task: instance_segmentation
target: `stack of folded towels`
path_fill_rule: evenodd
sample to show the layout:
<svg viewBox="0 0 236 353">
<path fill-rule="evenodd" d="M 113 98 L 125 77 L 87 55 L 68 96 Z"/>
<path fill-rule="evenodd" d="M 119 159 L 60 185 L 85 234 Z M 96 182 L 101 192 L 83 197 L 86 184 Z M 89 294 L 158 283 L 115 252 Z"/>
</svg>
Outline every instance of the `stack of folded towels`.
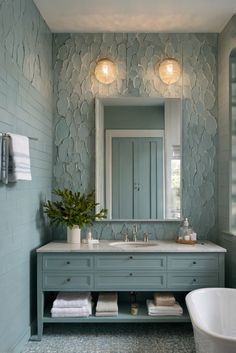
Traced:
<svg viewBox="0 0 236 353">
<path fill-rule="evenodd" d="M 53 303 L 53 308 L 52 306 L 51 313 L 52 317 L 87 317 L 92 314 L 92 304 L 91 293 L 89 292 L 59 292 L 56 298 Z"/>
<path fill-rule="evenodd" d="M 170 293 L 154 293 L 154 297 L 153 300 L 151 300 L 147 299 L 147 303 L 148 315 L 153 316 L 179 316 L 183 314 L 183 309 L 175 299 L 174 295 Z"/>
<path fill-rule="evenodd" d="M 99 295 L 97 304 L 96 309 L 96 316 L 117 316 L 118 314 L 118 306 L 117 302 L 118 298 L 117 293 L 114 293 L 108 292 L 106 293 L 100 293 Z"/>
</svg>

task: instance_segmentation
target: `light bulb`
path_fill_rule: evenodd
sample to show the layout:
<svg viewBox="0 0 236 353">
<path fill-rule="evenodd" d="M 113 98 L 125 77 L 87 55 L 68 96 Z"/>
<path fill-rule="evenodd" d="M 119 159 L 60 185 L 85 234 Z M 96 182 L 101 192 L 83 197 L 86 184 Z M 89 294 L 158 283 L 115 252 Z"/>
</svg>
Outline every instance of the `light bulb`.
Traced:
<svg viewBox="0 0 236 353">
<path fill-rule="evenodd" d="M 172 84 L 178 81 L 179 77 L 180 77 L 181 71 L 180 66 L 177 60 L 172 58 L 166 58 L 168 59 L 164 59 L 160 64 L 157 64 L 158 69 L 160 77 L 163 82 L 167 84 Z"/>
<path fill-rule="evenodd" d="M 110 60 L 105 58 L 106 59 L 101 59 L 97 62 L 95 70 L 95 75 L 98 81 L 104 84 L 109 84 L 113 82 L 116 78 L 117 73 L 115 64 Z"/>
</svg>

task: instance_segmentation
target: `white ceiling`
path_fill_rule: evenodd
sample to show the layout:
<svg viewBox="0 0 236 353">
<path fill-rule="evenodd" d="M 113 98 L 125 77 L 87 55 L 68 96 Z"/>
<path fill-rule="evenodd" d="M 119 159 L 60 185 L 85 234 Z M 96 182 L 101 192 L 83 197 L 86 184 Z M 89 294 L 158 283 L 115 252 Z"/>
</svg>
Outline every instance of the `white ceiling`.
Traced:
<svg viewBox="0 0 236 353">
<path fill-rule="evenodd" d="M 232 16 L 236 11 L 236 0 L 115 0 L 33 0 L 50 28 L 54 32 L 220 32 Z"/>
</svg>

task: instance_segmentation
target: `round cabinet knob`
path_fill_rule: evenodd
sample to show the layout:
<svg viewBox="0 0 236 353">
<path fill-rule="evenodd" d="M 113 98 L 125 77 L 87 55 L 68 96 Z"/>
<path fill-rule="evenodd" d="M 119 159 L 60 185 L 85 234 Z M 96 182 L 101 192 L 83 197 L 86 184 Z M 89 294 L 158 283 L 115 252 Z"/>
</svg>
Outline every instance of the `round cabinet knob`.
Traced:
<svg viewBox="0 0 236 353">
<path fill-rule="evenodd" d="M 128 275 L 133 276 L 133 274 L 131 273 Z"/>
<path fill-rule="evenodd" d="M 196 263 L 196 261 L 193 261 L 194 266 Z"/>
<path fill-rule="evenodd" d="M 67 282 L 70 282 L 72 280 L 69 278 L 67 278 Z"/>
<path fill-rule="evenodd" d="M 194 277 L 193 282 L 196 282 L 196 279 Z"/>
<path fill-rule="evenodd" d="M 70 261 L 68 261 L 65 263 L 69 265 L 70 263 Z"/>
<path fill-rule="evenodd" d="M 133 259 L 133 256 L 130 256 L 130 259 Z"/>
</svg>

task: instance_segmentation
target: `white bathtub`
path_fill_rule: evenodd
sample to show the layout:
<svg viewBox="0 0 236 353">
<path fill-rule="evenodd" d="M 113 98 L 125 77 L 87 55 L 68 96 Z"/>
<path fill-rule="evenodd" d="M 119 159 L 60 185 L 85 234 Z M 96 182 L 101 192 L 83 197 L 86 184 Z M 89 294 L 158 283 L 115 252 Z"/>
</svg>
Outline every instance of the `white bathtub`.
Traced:
<svg viewBox="0 0 236 353">
<path fill-rule="evenodd" d="M 186 297 L 186 302 L 194 330 L 194 336 L 196 348 L 196 353 L 236 353 L 236 289 L 222 288 L 205 288 L 192 291 Z"/>
</svg>

